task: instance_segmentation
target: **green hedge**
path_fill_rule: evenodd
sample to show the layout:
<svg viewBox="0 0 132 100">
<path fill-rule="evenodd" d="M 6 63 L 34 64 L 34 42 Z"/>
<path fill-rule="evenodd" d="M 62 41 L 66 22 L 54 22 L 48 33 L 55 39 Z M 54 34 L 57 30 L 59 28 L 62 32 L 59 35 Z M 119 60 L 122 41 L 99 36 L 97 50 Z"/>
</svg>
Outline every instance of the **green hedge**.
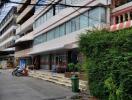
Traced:
<svg viewBox="0 0 132 100">
<path fill-rule="evenodd" d="M 101 100 L 132 100 L 132 29 L 127 29 L 118 31 L 112 32 L 110 32 L 106 30 L 100 30 L 102 31 L 97 30 L 93 31 L 89 31 L 85 34 L 83 34 L 80 36 L 79 47 L 81 52 L 85 55 L 86 55 L 87 67 L 85 64 L 86 69 L 87 69 L 89 85 L 90 89 L 92 95 L 95 96 Z"/>
</svg>

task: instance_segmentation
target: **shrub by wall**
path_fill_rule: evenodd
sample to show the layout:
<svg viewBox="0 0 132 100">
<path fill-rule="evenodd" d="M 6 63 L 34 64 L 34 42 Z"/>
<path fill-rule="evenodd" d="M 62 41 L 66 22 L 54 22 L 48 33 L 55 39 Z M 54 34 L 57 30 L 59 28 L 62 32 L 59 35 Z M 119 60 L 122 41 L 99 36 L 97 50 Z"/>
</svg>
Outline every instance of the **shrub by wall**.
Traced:
<svg viewBox="0 0 132 100">
<path fill-rule="evenodd" d="M 101 30 L 89 31 L 85 34 L 83 34 L 80 36 L 79 47 L 81 52 L 85 55 L 86 55 L 86 60 L 87 62 L 85 66 L 88 76 L 89 85 L 90 89 L 92 95 L 95 96 L 101 100 L 132 100 L 132 29 L 126 29 L 124 30 L 117 31 L 113 32 L 110 32 L 106 30 Z"/>
</svg>

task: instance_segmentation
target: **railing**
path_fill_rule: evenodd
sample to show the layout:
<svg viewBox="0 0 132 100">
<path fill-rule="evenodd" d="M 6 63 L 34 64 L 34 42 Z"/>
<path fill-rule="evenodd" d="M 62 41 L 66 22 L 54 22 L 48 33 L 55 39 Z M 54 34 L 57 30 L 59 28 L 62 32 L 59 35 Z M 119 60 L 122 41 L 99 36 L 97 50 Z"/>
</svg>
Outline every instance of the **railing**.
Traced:
<svg viewBox="0 0 132 100">
<path fill-rule="evenodd" d="M 122 5 L 113 9 L 112 12 L 113 13 L 121 10 L 132 6 L 132 2 L 128 2 L 128 3 Z"/>
<path fill-rule="evenodd" d="M 18 34 L 22 32 L 24 30 L 28 29 L 29 26 L 33 25 L 34 17 L 33 15 L 32 17 L 27 20 L 26 22 L 19 26 L 18 27 L 16 30 L 16 34 Z"/>
<path fill-rule="evenodd" d="M 25 16 L 26 16 L 27 13 L 32 10 L 33 6 L 31 4 L 30 6 L 26 6 L 28 7 L 19 15 L 17 19 L 17 23 Z"/>
</svg>

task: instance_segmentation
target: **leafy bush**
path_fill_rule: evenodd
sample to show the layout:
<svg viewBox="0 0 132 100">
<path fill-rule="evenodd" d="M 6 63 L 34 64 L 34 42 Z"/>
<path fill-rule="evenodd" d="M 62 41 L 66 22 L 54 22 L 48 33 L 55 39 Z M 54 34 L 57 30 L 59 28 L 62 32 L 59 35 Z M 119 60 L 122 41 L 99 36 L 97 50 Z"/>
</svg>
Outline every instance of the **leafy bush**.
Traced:
<svg viewBox="0 0 132 100">
<path fill-rule="evenodd" d="M 73 70 L 74 72 L 74 67 L 75 67 L 74 63 L 69 63 L 68 66 L 68 71 L 72 72 Z"/>
<path fill-rule="evenodd" d="M 81 52 L 85 55 L 86 55 L 87 61 L 86 59 L 87 65 L 85 65 L 86 71 L 87 71 L 90 90 L 92 95 L 97 97 L 101 99 L 102 100 L 132 100 L 132 54 L 132 29 L 125 29 L 123 30 L 112 32 L 110 32 L 106 30 L 101 30 L 89 31 L 85 34 L 83 34 L 80 36 L 79 47 Z"/>
<path fill-rule="evenodd" d="M 81 63 L 78 62 L 75 66 L 76 71 L 81 72 L 82 66 L 81 68 Z"/>
</svg>

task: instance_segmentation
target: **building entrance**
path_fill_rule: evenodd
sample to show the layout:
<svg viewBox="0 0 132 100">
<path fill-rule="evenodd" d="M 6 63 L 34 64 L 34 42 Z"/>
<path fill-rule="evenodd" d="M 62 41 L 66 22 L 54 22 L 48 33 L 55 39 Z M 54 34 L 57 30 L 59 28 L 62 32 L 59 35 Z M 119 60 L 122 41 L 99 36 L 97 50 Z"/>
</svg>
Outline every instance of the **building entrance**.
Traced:
<svg viewBox="0 0 132 100">
<path fill-rule="evenodd" d="M 56 71 L 59 73 L 60 72 L 65 72 L 66 66 L 67 65 L 66 54 L 65 53 L 63 54 L 54 54 L 52 57 L 52 67 L 56 66 L 54 67 L 56 67 Z"/>
</svg>

